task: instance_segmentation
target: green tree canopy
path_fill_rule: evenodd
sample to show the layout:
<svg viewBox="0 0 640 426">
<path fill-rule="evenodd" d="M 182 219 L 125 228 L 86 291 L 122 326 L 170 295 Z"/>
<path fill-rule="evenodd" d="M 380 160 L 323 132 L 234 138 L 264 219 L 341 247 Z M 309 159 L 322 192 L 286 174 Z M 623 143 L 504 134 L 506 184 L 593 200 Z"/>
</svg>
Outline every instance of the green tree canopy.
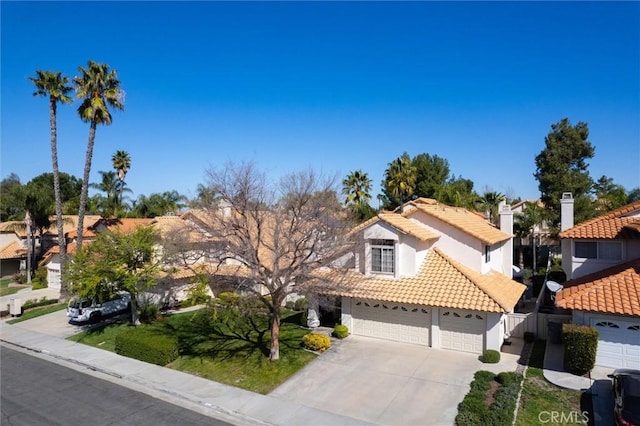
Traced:
<svg viewBox="0 0 640 426">
<path fill-rule="evenodd" d="M 25 213 L 25 201 L 26 197 L 25 188 L 22 184 L 18 175 L 12 173 L 0 182 L 0 221 L 15 221 L 24 219 Z"/>
<path fill-rule="evenodd" d="M 388 164 L 388 168 L 386 169 L 382 183 L 382 188 L 384 196 L 384 208 L 391 210 L 409 201 L 415 197 L 415 191 L 417 179 L 417 170 L 413 163 L 409 153 L 405 153 Z"/>
<path fill-rule="evenodd" d="M 606 212 L 614 210 L 627 204 L 628 195 L 623 186 L 613 183 L 613 179 L 603 175 L 594 183 L 593 190 L 596 200 L 596 209 L 600 212 Z"/>
<path fill-rule="evenodd" d="M 71 287 L 73 293 L 83 297 L 91 298 L 96 297 L 100 300 L 107 300 L 119 291 L 128 291 L 132 296 L 132 322 L 137 324 L 136 305 L 136 296 L 154 284 L 159 265 L 154 260 L 154 245 L 158 238 L 156 233 L 152 227 L 140 227 L 132 233 L 127 234 L 108 231 L 101 232 L 94 241 L 79 250 L 67 267 L 66 278 Z"/>
<path fill-rule="evenodd" d="M 551 214 L 551 226 L 557 230 L 560 222 L 560 200 L 563 192 L 572 192 L 574 200 L 575 223 L 579 223 L 594 216 L 594 207 L 590 197 L 593 186 L 593 181 L 589 174 L 586 160 L 593 157 L 595 153 L 595 149 L 588 139 L 589 132 L 587 123 L 581 122 L 573 126 L 567 118 L 563 118 L 560 122 L 552 125 L 551 130 L 545 139 L 545 148 L 535 157 L 536 171 L 534 175 L 537 179 L 542 201 Z"/>
<path fill-rule="evenodd" d="M 425 152 L 414 157 L 412 161 L 416 169 L 417 176 L 416 181 L 415 195 L 418 197 L 435 198 L 440 188 L 446 184 L 450 176 L 450 167 L 448 161 L 436 155 L 431 156 Z"/>
</svg>

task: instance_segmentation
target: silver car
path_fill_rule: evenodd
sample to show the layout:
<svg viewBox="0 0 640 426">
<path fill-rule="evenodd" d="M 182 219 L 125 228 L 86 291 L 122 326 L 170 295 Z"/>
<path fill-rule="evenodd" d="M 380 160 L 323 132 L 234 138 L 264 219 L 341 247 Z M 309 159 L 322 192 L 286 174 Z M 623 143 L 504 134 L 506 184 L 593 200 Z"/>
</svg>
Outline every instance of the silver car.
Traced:
<svg viewBox="0 0 640 426">
<path fill-rule="evenodd" d="M 120 292 L 110 299 L 100 304 L 96 298 L 91 300 L 86 298 L 80 298 L 74 297 L 69 301 L 67 309 L 67 314 L 71 322 L 90 322 L 94 323 L 98 322 L 104 318 L 110 316 L 127 311 L 130 307 L 131 297 L 128 292 Z"/>
</svg>

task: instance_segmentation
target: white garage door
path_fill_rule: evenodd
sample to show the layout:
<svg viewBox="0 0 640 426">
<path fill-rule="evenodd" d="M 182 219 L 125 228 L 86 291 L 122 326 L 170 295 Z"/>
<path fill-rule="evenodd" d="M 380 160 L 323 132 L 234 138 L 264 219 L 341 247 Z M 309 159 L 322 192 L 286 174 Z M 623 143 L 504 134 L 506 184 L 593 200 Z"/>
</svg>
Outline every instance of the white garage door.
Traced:
<svg viewBox="0 0 640 426">
<path fill-rule="evenodd" d="M 353 300 L 352 310 L 353 326 L 352 334 L 429 346 L 429 334 L 431 323 L 431 309 L 423 306 L 366 300 Z"/>
<path fill-rule="evenodd" d="M 596 358 L 596 365 L 613 368 L 625 368 L 640 369 L 640 321 L 625 321 L 610 317 L 602 318 L 591 318 L 590 323 L 598 330 L 599 334 L 598 346 Z"/>
<path fill-rule="evenodd" d="M 486 323 L 485 314 L 481 312 L 450 310 L 441 308 L 440 319 L 440 324 L 441 348 L 474 353 L 482 353 Z"/>
</svg>

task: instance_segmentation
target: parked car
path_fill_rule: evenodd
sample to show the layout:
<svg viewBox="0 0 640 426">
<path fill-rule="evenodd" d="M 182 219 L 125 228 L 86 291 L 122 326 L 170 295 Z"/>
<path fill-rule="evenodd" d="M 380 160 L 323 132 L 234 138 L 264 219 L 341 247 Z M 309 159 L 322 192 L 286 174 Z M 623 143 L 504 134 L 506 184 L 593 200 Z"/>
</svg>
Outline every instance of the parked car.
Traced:
<svg viewBox="0 0 640 426">
<path fill-rule="evenodd" d="M 101 303 L 95 298 L 91 299 L 74 297 L 69 301 L 67 309 L 67 315 L 70 319 L 70 322 L 84 322 L 88 321 L 94 323 L 98 322 L 106 317 L 115 315 L 126 311 L 130 309 L 131 295 L 127 292 L 120 292 L 110 299 Z"/>
<path fill-rule="evenodd" d="M 616 424 L 620 426 L 640 426 L 640 370 L 624 369 L 616 369 L 609 377 L 613 379 L 614 413 Z"/>
</svg>

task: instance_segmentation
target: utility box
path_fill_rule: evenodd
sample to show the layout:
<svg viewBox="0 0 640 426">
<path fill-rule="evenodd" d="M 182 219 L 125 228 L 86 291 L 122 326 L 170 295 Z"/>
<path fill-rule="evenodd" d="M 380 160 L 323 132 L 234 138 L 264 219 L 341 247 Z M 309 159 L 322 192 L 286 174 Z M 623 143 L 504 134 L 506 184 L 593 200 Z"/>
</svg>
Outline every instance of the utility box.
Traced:
<svg viewBox="0 0 640 426">
<path fill-rule="evenodd" d="M 20 298 L 11 298 L 10 301 L 9 309 L 12 316 L 17 316 L 21 315 L 22 311 L 22 302 Z"/>
</svg>

